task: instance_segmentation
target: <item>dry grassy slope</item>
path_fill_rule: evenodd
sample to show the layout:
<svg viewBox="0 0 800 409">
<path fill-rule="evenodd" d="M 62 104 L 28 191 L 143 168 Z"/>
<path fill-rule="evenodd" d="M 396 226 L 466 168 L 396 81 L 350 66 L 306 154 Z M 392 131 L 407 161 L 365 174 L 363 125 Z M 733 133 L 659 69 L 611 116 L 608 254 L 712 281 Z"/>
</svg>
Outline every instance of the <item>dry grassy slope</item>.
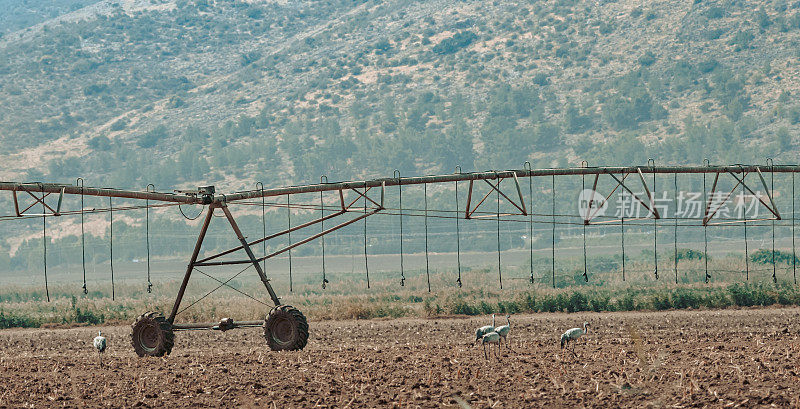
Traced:
<svg viewBox="0 0 800 409">
<path fill-rule="evenodd" d="M 740 2 L 697 2 L 662 0 L 640 6 L 639 2 L 550 1 L 521 4 L 504 2 L 395 1 L 334 4 L 310 1 L 280 5 L 270 2 L 247 2 L 265 13 L 261 18 L 249 18 L 235 2 L 209 1 L 209 8 L 183 7 L 184 2 L 121 1 L 121 10 L 112 2 L 102 2 L 19 33 L 7 35 L 0 44 L 5 63 L 0 81 L 0 138 L 12 155 L 3 155 L 2 179 L 19 178 L 36 160 L 91 153 L 86 141 L 98 135 L 129 142 L 161 124 L 176 132 L 192 124 L 207 129 L 244 114 L 253 116 L 261 111 L 276 118 L 295 118 L 322 103 L 342 109 L 339 120 L 345 130 L 356 125 L 346 109 L 361 96 L 377 95 L 401 103 L 407 95 L 430 88 L 444 95 L 464 93 L 477 109 L 467 122 L 472 125 L 477 149 L 482 147 L 478 128 L 483 122 L 482 100 L 501 84 L 528 84 L 536 74 L 547 74 L 549 82 L 539 88 L 552 98 L 544 117 L 561 122 L 564 114 L 551 109 L 571 101 L 599 117 L 614 80 L 641 67 L 640 57 L 649 52 L 656 58 L 648 69 L 668 81 L 676 61 L 696 62 L 714 59 L 743 79 L 751 104 L 743 113 L 754 141 L 771 138 L 778 126 L 795 126 L 774 117 L 780 92 L 798 95 L 798 29 L 775 19 L 792 17 L 796 4 L 778 1 Z M 680 135 L 688 115 L 705 122 L 724 117 L 723 109 L 695 81 L 679 92 L 669 85 L 652 96 L 669 111 L 665 119 L 643 123 L 635 135 L 646 142 Z M 475 32 L 480 38 L 465 49 L 446 56 L 430 52 L 440 40 L 463 30 Z M 137 39 L 108 30 L 125 16 L 147 22 L 150 35 Z M 192 85 L 182 90 L 154 90 L 148 85 L 161 76 L 172 78 L 185 77 Z M 620 131 L 600 121 L 584 134 L 596 141 L 611 140 Z M 55 48 L 50 45 L 62 40 L 61 21 L 80 33 L 80 41 Z M 216 22 L 210 31 L 199 25 L 181 26 L 181 16 L 199 10 L 198 18 Z M 104 95 L 87 95 L 86 86 L 125 83 L 122 90 Z M 379 75 L 410 75 L 407 86 L 378 84 Z M 158 156 L 178 151 L 175 136 L 151 149 Z M 734 40 L 741 31 L 755 34 L 747 47 L 736 46 Z M 761 29 L 756 13 L 761 5 L 772 23 Z M 374 52 L 380 40 L 388 40 L 391 58 Z M 82 60 L 101 61 L 97 67 L 80 72 L 75 66 Z M 325 82 L 337 61 L 347 74 Z M 253 52 L 261 53 L 256 61 L 243 67 L 240 56 Z M 569 142 L 582 136 L 566 135 L 567 144 L 558 155 L 572 157 Z M 112 124 L 123 117 L 129 124 L 122 130 L 112 130 Z M 264 137 L 281 138 L 281 129 L 273 129 Z M 342 88 L 340 83 L 356 78 L 358 85 Z M 254 29 L 251 21 L 262 19 L 265 25 Z M 279 21 L 295 24 L 281 29 Z M 295 158 L 283 156 L 288 167 Z M 707 34 L 719 28 L 718 36 Z"/>
</svg>

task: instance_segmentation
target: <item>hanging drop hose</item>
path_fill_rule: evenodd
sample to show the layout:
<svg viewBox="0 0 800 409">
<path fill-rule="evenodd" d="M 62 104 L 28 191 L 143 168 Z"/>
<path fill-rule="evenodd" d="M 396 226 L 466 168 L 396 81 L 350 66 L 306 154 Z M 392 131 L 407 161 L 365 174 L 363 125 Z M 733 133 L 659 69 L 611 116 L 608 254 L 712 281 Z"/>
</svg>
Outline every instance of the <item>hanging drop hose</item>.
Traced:
<svg viewBox="0 0 800 409">
<path fill-rule="evenodd" d="M 621 245 L 621 253 L 622 261 L 621 259 L 622 271 L 622 281 L 625 282 L 626 280 L 625 259 L 626 257 L 625 252 L 625 248 L 624 233 L 625 235 L 624 226 L 624 216 L 620 218 Z"/>
<path fill-rule="evenodd" d="M 115 286 L 114 275 L 113 252 L 113 210 L 112 197 L 109 196 L 109 221 L 110 239 L 109 243 L 110 263 L 110 268 L 112 288 L 112 301 L 115 300 Z"/>
<path fill-rule="evenodd" d="M 677 202 L 678 194 L 677 173 L 673 173 L 674 181 L 674 193 L 675 197 L 674 201 L 675 205 L 674 218 L 674 263 L 675 283 L 678 284 L 678 254 L 677 243 L 678 231 Z"/>
<path fill-rule="evenodd" d="M 556 288 L 555 273 L 555 248 L 556 226 L 556 219 L 555 212 L 556 206 L 555 175 L 552 175 L 552 240 L 551 244 L 552 262 L 552 284 L 553 288 Z"/>
<path fill-rule="evenodd" d="M 496 211 L 497 221 L 496 225 L 497 247 L 498 269 L 499 283 L 500 289 L 503 289 L 502 276 L 501 252 L 500 233 L 500 193 L 500 184 L 501 180 L 498 175 L 497 179 L 496 190 Z M 495 170 L 495 174 L 497 177 L 497 173 Z"/>
<path fill-rule="evenodd" d="M 743 229 L 744 243 L 745 255 L 746 277 L 746 281 L 749 281 L 749 253 L 748 249 L 747 226 L 747 219 L 746 208 L 742 206 Z M 744 199 L 745 186 L 744 183 L 746 176 L 742 168 L 741 172 L 742 174 L 741 186 L 742 184 L 742 198 Z"/>
<path fill-rule="evenodd" d="M 368 243 L 367 238 L 367 218 L 368 217 L 364 217 L 363 222 L 364 251 L 365 271 L 367 284 L 367 288 L 370 289 L 369 268 L 367 247 Z M 368 188 L 366 182 L 364 185 L 364 193 L 363 197 L 364 205 L 364 212 L 365 216 L 366 216 L 367 212 L 367 194 Z"/>
<path fill-rule="evenodd" d="M 263 193 L 264 191 L 264 187 L 262 182 L 258 181 L 256 184 L 256 189 L 261 191 L 261 196 L 262 230 L 263 236 L 261 237 L 266 237 L 266 231 L 265 208 L 265 198 Z M 262 243 L 262 249 L 264 257 L 267 255 L 266 250 L 266 239 Z M 262 271 L 266 271 L 266 258 L 262 262 Z"/>
<path fill-rule="evenodd" d="M 777 284 L 777 279 L 775 257 L 775 220 L 773 217 L 771 222 L 772 232 L 772 262 L 773 272 L 772 277 L 773 283 Z M 770 195 L 774 195 L 774 163 L 772 158 L 767 158 L 768 165 L 770 168 L 770 174 L 771 184 L 770 191 L 771 189 Z"/>
<path fill-rule="evenodd" d="M 197 219 L 197 218 L 201 216 L 204 210 L 204 206 L 202 207 L 201 208 L 199 212 L 196 216 L 192 217 L 187 216 L 182 209 L 182 208 L 181 204 L 178 204 L 178 207 L 180 212 L 183 216 L 186 219 L 192 221 Z"/>
<path fill-rule="evenodd" d="M 458 181 L 455 181 L 455 207 L 456 209 L 455 214 L 456 228 L 457 238 L 456 242 L 457 246 L 457 265 L 458 273 L 457 284 L 459 288 L 462 288 L 461 266 L 460 251 L 460 225 L 458 213 L 459 208 L 458 187 Z M 462 171 L 460 165 L 456 165 L 456 173 L 461 175 Z"/>
<path fill-rule="evenodd" d="M 398 215 L 399 219 L 400 235 L 400 257 L 401 287 L 403 287 L 406 279 L 404 273 L 404 253 L 403 244 L 404 240 L 403 221 L 402 191 L 402 182 L 399 170 L 395 169 L 394 173 L 394 177 L 398 180 L 399 204 Z"/>
<path fill-rule="evenodd" d="M 81 178 L 77 178 L 76 185 L 80 186 L 81 190 L 80 198 L 81 202 L 80 218 L 81 220 L 81 241 L 82 259 L 83 281 L 83 286 L 82 288 L 84 295 L 88 294 L 86 279 L 86 271 L 85 248 L 85 238 L 84 215 L 84 180 Z"/>
<path fill-rule="evenodd" d="M 583 275 L 584 281 L 588 283 L 588 263 L 586 243 L 586 227 L 588 223 L 588 212 L 591 208 L 591 204 L 590 202 L 588 207 L 587 205 L 587 216 L 584 221 L 582 229 L 583 253 L 584 270 Z M 581 175 L 582 181 L 582 189 L 585 190 L 585 175 Z M 582 161 L 582 167 L 588 167 L 588 162 Z"/>
<path fill-rule="evenodd" d="M 792 230 L 792 267 L 794 284 L 797 285 L 796 268 L 796 264 L 797 260 L 795 242 L 795 176 L 792 172 L 792 202 L 792 217 L 791 222 Z"/>
<path fill-rule="evenodd" d="M 704 258 L 705 279 L 705 283 L 708 284 L 711 277 L 709 273 L 708 266 L 708 247 L 707 228 L 707 224 L 705 221 L 703 224 L 704 246 L 704 253 L 703 260 Z M 706 179 L 706 173 L 703 173 L 703 191 L 704 205 L 708 206 L 707 190 Z M 710 162 L 708 159 L 704 159 L 704 166 L 710 166 Z"/>
<path fill-rule="evenodd" d="M 42 239 L 43 247 L 43 256 L 44 278 L 46 294 L 47 301 L 50 302 L 49 288 L 47 272 L 47 245 L 46 222 L 46 208 L 44 202 L 44 190 L 40 182 L 40 187 L 42 191 L 43 196 L 41 200 L 42 204 L 42 211 L 43 241 Z"/>
<path fill-rule="evenodd" d="M 586 244 L 586 224 L 584 224 L 583 227 L 583 232 L 582 236 L 583 240 L 583 250 L 584 268 L 583 277 L 585 282 L 588 282 L 588 262 Z"/>
<path fill-rule="evenodd" d="M 146 239 L 147 261 L 147 292 L 152 294 L 152 289 L 153 285 L 151 281 L 151 258 L 150 249 L 149 214 L 149 197 L 146 201 Z M 151 186 L 154 192 L 156 187 L 152 184 L 148 184 L 145 191 L 150 191 Z"/>
<path fill-rule="evenodd" d="M 287 194 L 287 212 L 288 226 L 287 237 L 289 249 L 288 252 L 289 280 L 289 291 L 293 293 L 293 275 L 292 256 L 292 252 L 291 245 L 292 247 L 291 230 L 291 225 L 292 227 L 291 218 L 291 209 L 290 196 L 291 195 Z"/>
<path fill-rule="evenodd" d="M 660 279 L 659 278 L 658 269 L 658 255 L 657 242 L 658 228 L 657 219 L 655 215 L 656 211 L 655 204 L 655 200 L 651 199 L 650 206 L 653 208 L 651 212 L 654 216 L 653 220 L 654 238 L 653 246 L 654 254 L 654 275 L 656 280 Z M 653 194 L 654 196 L 657 190 L 656 179 L 656 174 L 657 173 L 653 172 Z M 648 164 L 651 168 L 655 169 L 655 164 L 654 159 L 650 158 L 648 160 Z"/>
<path fill-rule="evenodd" d="M 325 247 L 325 237 L 323 234 L 321 237 L 322 263 L 322 289 L 326 289 L 328 281 L 326 277 Z M 324 225 L 324 221 L 325 213 L 324 208 L 323 193 L 324 192 L 320 191 L 320 196 L 321 228 L 321 232 L 325 232 Z M 320 183 L 328 183 L 328 179 L 326 175 L 322 175 L 320 178 Z"/>
<path fill-rule="evenodd" d="M 532 180 L 532 176 L 529 172 L 529 203 L 530 207 L 529 212 L 529 233 L 530 255 L 530 284 L 534 284 L 533 263 L 533 211 Z M 528 161 L 526 161 L 523 166 L 525 170 L 530 171 L 531 169 L 531 163 Z"/>
<path fill-rule="evenodd" d="M 429 265 L 428 242 L 428 211 L 427 188 L 427 184 L 423 184 L 424 194 L 424 216 L 425 238 L 425 248 L 426 270 L 426 276 L 427 280 L 428 292 L 431 292 L 430 276 Z"/>
</svg>

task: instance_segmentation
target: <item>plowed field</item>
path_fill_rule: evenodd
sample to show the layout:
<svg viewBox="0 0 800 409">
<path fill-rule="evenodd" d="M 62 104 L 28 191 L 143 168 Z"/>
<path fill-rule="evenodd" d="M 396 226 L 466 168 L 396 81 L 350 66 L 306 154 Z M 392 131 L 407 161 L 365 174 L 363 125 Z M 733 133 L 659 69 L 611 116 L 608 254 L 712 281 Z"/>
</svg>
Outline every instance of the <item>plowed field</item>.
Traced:
<svg viewBox="0 0 800 409">
<path fill-rule="evenodd" d="M 211 407 L 254 406 L 272 408 L 472 407 L 477 408 L 579 407 L 800 407 L 800 309 L 754 309 L 748 310 L 518 315 L 511 317 L 510 348 L 502 348 L 499 358 L 484 359 L 482 346 L 471 343 L 475 327 L 487 324 L 491 317 L 312 322 L 310 343 L 302 352 L 269 352 L 259 329 L 241 329 L 224 333 L 199 331 L 177 333 L 174 351 L 167 358 L 137 358 L 130 345 L 128 327 L 15 330 L 0 331 L 0 407 Z M 591 332 L 579 340 L 574 355 L 559 348 L 559 335 L 566 329 L 580 325 L 588 320 Z M 91 342 L 100 328 L 110 343 L 101 368 Z"/>
</svg>

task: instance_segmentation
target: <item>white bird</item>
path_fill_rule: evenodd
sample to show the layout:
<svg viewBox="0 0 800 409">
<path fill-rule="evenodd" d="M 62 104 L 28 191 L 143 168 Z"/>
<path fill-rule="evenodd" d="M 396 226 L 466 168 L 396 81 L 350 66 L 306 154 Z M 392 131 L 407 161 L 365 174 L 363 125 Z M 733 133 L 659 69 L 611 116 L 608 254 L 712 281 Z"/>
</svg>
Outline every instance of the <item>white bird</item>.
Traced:
<svg viewBox="0 0 800 409">
<path fill-rule="evenodd" d="M 482 339 L 484 335 L 494 331 L 495 323 L 495 314 L 493 314 L 492 317 L 492 325 L 488 325 L 484 326 L 481 327 L 476 330 L 476 336 L 475 341 L 476 343 Z"/>
<path fill-rule="evenodd" d="M 495 328 L 494 331 L 498 333 L 504 342 L 507 344 L 507 335 L 509 334 L 510 330 L 510 315 L 507 315 L 507 320 L 508 324 Z"/>
<path fill-rule="evenodd" d="M 107 345 L 107 341 L 105 337 L 102 336 L 102 332 L 98 330 L 98 336 L 94 338 L 93 343 L 94 347 L 97 349 L 100 362 L 101 367 L 102 365 L 102 354 L 106 349 Z"/>
<path fill-rule="evenodd" d="M 573 328 L 568 330 L 563 334 L 561 336 L 561 349 L 563 349 L 568 345 L 569 341 L 573 341 L 573 355 L 574 353 L 574 345 L 575 341 L 583 335 L 587 333 L 589 327 L 588 322 L 584 322 L 583 328 Z"/>
<path fill-rule="evenodd" d="M 496 332 L 490 332 L 484 335 L 481 340 L 483 345 L 485 358 L 488 360 L 488 356 L 486 352 L 486 344 L 493 344 L 497 344 L 498 354 L 495 355 L 499 358 L 499 353 L 500 345 L 499 341 L 501 336 Z M 491 345 L 490 346 L 490 352 L 491 350 Z"/>
</svg>

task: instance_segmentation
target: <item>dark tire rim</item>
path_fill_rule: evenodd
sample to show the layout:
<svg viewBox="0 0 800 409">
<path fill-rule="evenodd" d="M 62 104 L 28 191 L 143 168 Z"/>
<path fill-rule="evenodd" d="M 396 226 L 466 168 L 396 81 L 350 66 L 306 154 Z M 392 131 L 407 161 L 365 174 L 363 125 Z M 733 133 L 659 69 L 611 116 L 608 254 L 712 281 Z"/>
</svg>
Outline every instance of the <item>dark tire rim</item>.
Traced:
<svg viewBox="0 0 800 409">
<path fill-rule="evenodd" d="M 152 352 L 156 350 L 159 344 L 160 328 L 154 323 L 148 323 L 140 329 L 138 339 L 139 337 L 139 343 L 143 349 L 149 352 Z"/>
<path fill-rule="evenodd" d="M 272 335 L 273 340 L 281 344 L 288 344 L 293 340 L 294 330 L 292 323 L 284 317 L 279 318 L 274 320 L 271 326 L 270 331 Z"/>
</svg>

